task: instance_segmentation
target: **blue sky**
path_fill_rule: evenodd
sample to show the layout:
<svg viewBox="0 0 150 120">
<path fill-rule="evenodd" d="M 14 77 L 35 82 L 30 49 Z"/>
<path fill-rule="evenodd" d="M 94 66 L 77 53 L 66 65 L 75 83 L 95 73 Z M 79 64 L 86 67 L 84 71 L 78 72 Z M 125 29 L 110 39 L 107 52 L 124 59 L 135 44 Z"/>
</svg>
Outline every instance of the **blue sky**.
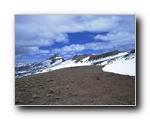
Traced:
<svg viewBox="0 0 150 120">
<path fill-rule="evenodd" d="M 39 62 L 48 58 L 57 53 L 58 54 L 66 59 L 67 59 L 77 54 L 88 54 L 92 53 L 95 54 L 99 54 L 115 50 L 125 51 L 130 50 L 135 48 L 135 15 L 15 15 L 15 53 L 16 63 L 20 62 L 27 63 L 35 62 Z"/>
</svg>

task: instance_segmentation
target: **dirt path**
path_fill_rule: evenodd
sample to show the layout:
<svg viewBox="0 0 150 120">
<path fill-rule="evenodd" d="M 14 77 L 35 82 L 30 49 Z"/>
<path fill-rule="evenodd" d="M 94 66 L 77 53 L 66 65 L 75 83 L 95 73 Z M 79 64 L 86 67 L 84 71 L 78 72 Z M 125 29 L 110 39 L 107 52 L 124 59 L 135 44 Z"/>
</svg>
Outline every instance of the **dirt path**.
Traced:
<svg viewBox="0 0 150 120">
<path fill-rule="evenodd" d="M 84 67 L 81 67 L 67 68 L 45 73 L 29 76 L 20 78 L 15 80 L 15 104 L 18 105 L 134 105 L 135 103 L 135 77 L 128 76 L 115 74 L 111 73 L 103 72 L 101 67 L 99 66 L 88 66 Z"/>
</svg>

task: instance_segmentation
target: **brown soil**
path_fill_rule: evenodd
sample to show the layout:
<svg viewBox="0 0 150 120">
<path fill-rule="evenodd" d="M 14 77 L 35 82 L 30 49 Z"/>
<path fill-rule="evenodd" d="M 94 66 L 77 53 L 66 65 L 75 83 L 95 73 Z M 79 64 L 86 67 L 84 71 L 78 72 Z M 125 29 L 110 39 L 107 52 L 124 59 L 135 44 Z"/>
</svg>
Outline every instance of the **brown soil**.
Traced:
<svg viewBox="0 0 150 120">
<path fill-rule="evenodd" d="M 104 72 L 102 71 L 102 67 L 98 66 L 86 66 L 82 67 L 67 68 L 54 71 L 35 75 L 19 78 L 15 80 L 15 104 L 18 105 L 135 105 L 135 77 L 128 76 L 110 73 Z"/>
</svg>

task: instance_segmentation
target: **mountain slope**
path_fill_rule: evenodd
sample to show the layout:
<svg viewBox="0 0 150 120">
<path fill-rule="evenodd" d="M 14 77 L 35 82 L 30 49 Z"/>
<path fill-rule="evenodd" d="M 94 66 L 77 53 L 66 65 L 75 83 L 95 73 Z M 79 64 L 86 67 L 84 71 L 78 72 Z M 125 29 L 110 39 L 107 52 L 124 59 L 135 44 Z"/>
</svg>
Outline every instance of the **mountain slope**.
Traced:
<svg viewBox="0 0 150 120">
<path fill-rule="evenodd" d="M 90 66 L 74 67 L 61 69 L 49 72 L 18 78 L 15 81 L 15 104 L 18 105 L 134 105 L 136 104 L 135 93 L 135 77 L 133 76 L 129 76 L 110 73 L 102 71 L 102 66 L 97 66 L 93 65 L 95 66 Z"/>
<path fill-rule="evenodd" d="M 39 63 L 36 63 L 28 65 L 21 65 L 21 63 L 19 67 L 16 66 L 15 68 L 16 72 L 16 78 L 17 78 L 30 75 L 35 74 L 52 71 L 55 70 L 63 68 L 73 67 L 80 66 L 85 66 L 98 65 L 105 66 L 104 71 L 109 71 L 110 67 L 108 69 L 108 65 L 109 67 L 111 63 L 114 63 L 118 61 L 125 61 L 122 63 L 126 63 L 124 65 L 128 63 L 127 60 L 131 59 L 135 59 L 135 50 L 130 51 L 126 52 L 121 52 L 117 50 L 115 51 L 114 51 L 102 54 L 95 55 L 91 54 L 76 55 L 70 59 L 68 60 L 66 60 L 61 57 L 57 54 L 56 54 L 50 58 L 43 61 Z M 111 65 L 112 67 L 114 66 L 115 68 L 115 65 Z M 134 66 L 133 71 L 135 72 L 134 68 L 135 68 Z M 131 60 L 134 62 L 136 61 Z M 106 67 L 107 65 L 107 69 Z M 118 71 L 117 73 L 119 73 Z M 111 70 L 110 71 L 111 73 Z"/>
<path fill-rule="evenodd" d="M 108 64 L 104 67 L 103 66 L 103 71 L 117 73 L 125 75 L 135 76 L 135 56 L 134 55 L 130 55 L 130 58 L 129 55 L 127 59 L 127 57 L 123 57 L 119 59 L 113 60 Z"/>
<path fill-rule="evenodd" d="M 29 64 L 28 64 L 25 66 L 20 66 L 22 67 L 18 66 L 20 67 L 15 67 L 15 77 L 17 78 L 30 75 L 35 74 L 46 72 L 50 71 L 50 68 L 60 64 L 61 62 L 65 61 L 63 58 L 56 54 L 50 58 L 39 63 Z"/>
<path fill-rule="evenodd" d="M 124 56 L 130 54 L 127 52 L 121 52 L 123 53 L 116 51 L 112 51 L 114 52 L 104 53 L 106 54 L 95 55 L 89 54 L 77 55 L 72 58 L 73 59 L 66 60 L 66 61 L 61 63 L 57 66 L 51 68 L 51 70 L 55 70 L 63 68 L 72 67 L 81 66 L 85 66 L 96 65 L 100 62 L 109 61 L 111 59 L 112 59 Z"/>
</svg>

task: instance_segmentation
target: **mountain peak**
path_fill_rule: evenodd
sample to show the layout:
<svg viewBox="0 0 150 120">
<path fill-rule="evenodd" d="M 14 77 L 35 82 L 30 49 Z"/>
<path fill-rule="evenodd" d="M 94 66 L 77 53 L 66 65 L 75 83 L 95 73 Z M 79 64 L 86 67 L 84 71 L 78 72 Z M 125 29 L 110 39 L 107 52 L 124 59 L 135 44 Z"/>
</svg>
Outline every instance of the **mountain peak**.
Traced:
<svg viewBox="0 0 150 120">
<path fill-rule="evenodd" d="M 53 57 L 60 57 L 60 55 L 56 54 L 54 54 Z"/>
<path fill-rule="evenodd" d="M 133 49 L 128 53 L 135 53 L 135 49 Z"/>
<path fill-rule="evenodd" d="M 115 50 L 111 52 L 107 52 L 102 54 L 94 55 L 92 55 L 89 60 L 95 60 L 100 58 L 104 58 L 109 56 L 116 55 L 121 52 L 117 50 Z"/>
<path fill-rule="evenodd" d="M 48 59 L 52 59 L 61 58 L 60 55 L 56 54 L 53 55 L 53 56 Z"/>
<path fill-rule="evenodd" d="M 50 63 L 52 64 L 58 60 L 66 61 L 65 60 L 65 59 L 60 56 L 61 55 L 55 54 L 53 56 L 48 59 L 49 60 L 53 61 Z"/>
<path fill-rule="evenodd" d="M 76 61 L 76 63 L 89 56 L 89 57 L 93 55 L 91 54 L 83 54 L 81 55 L 76 55 L 71 59 L 74 60 Z"/>
<path fill-rule="evenodd" d="M 20 66 L 15 65 L 15 74 L 16 78 L 33 74 L 39 73 L 46 72 L 62 68 L 69 67 L 79 66 L 94 65 L 106 65 L 119 59 L 126 61 L 126 60 L 135 58 L 135 55 L 130 53 L 134 53 L 136 51 L 134 50 L 128 51 L 128 53 L 126 52 L 121 52 L 117 50 L 115 50 L 115 51 L 103 53 L 104 54 L 78 54 L 71 58 L 67 60 L 65 60 L 58 54 L 54 54 L 53 56 L 46 60 L 38 63 L 36 63 L 29 65 L 24 65 L 20 64 Z M 66 61 L 65 62 L 65 63 L 62 62 Z M 123 54 L 118 54 L 121 53 Z"/>
</svg>

